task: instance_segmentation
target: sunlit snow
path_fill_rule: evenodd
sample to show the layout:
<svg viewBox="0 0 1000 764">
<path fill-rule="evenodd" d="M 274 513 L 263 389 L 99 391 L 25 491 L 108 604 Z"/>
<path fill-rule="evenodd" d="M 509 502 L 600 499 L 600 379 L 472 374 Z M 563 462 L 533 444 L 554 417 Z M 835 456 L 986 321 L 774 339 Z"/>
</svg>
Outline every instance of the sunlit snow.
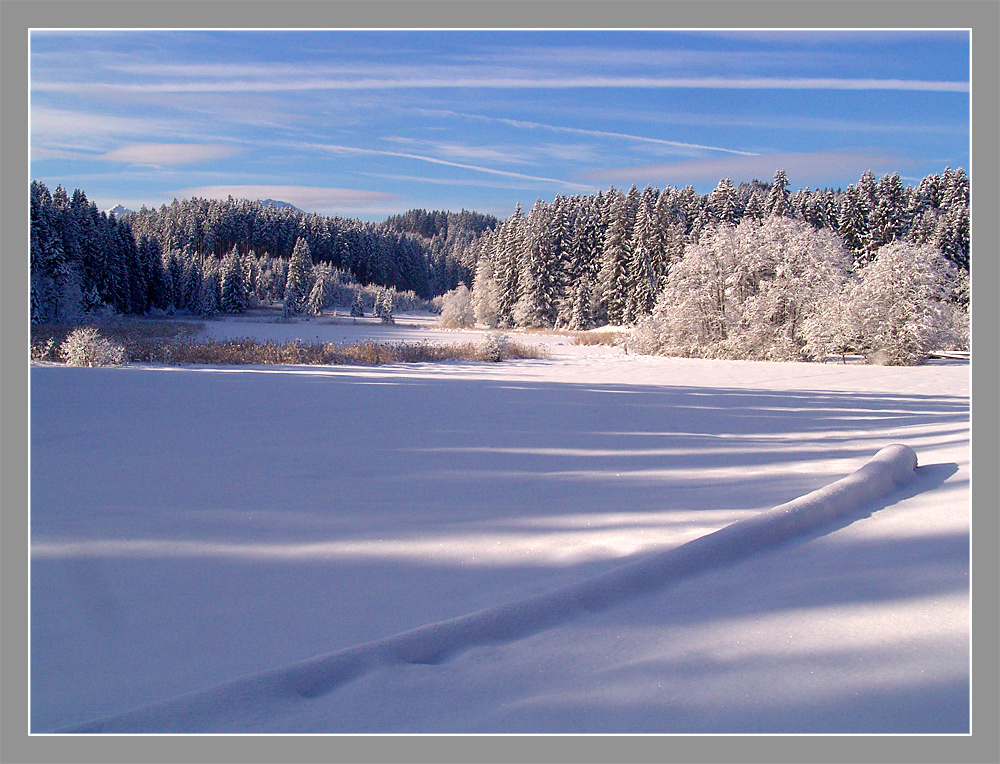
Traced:
<svg viewBox="0 0 1000 764">
<path fill-rule="evenodd" d="M 32 367 L 32 730 L 294 732 L 961 732 L 968 731 L 969 366 L 946 360 L 915 368 L 708 361 L 643 357 L 550 334 L 517 336 L 552 348 L 547 360 L 356 367 L 126 367 L 93 369 L 38 365 Z M 908 483 L 780 543 L 625 596 L 612 596 L 625 568 L 644 586 L 651 566 L 726 527 L 731 548 L 751 538 L 744 521 L 852 475 L 894 442 L 914 450 L 919 465 Z M 482 334 L 433 330 L 424 316 L 395 327 L 328 322 L 268 323 L 226 318 L 206 323 L 212 337 L 473 341 Z M 606 582 L 600 607 L 588 598 L 597 580 Z"/>
</svg>

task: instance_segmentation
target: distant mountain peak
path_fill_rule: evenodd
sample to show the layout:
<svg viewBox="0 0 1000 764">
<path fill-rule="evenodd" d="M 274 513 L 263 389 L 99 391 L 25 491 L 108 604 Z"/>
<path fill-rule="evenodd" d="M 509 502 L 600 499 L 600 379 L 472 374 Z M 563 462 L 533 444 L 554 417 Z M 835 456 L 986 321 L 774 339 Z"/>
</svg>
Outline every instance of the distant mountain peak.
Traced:
<svg viewBox="0 0 1000 764">
<path fill-rule="evenodd" d="M 133 210 L 126 208 L 122 204 L 118 204 L 112 208 L 104 211 L 109 216 L 113 215 L 119 218 L 134 212 Z"/>
<path fill-rule="evenodd" d="M 258 200 L 261 205 L 266 206 L 270 206 L 279 209 L 287 208 L 304 214 L 303 210 L 290 203 L 278 200 L 267 198 L 269 199 Z"/>
</svg>

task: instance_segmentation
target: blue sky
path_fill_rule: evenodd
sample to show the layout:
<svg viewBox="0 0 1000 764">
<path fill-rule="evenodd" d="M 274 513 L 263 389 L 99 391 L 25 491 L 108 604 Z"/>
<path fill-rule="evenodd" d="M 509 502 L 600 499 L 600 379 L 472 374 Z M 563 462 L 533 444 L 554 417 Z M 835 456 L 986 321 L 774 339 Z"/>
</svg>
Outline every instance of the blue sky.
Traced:
<svg viewBox="0 0 1000 764">
<path fill-rule="evenodd" d="M 31 37 L 31 175 L 51 187 L 82 188 L 101 208 L 152 206 L 191 196 L 281 199 L 309 211 L 375 220 L 412 208 L 474 210 L 507 217 L 516 205 L 614 187 L 688 185 L 707 193 L 723 178 L 770 180 L 779 166 L 787 171 L 791 188 L 845 187 L 870 168 L 878 175 L 896 171 L 909 183 L 947 166 L 969 168 L 969 36 L 967 31 L 339 31 L 33 31 Z"/>
</svg>

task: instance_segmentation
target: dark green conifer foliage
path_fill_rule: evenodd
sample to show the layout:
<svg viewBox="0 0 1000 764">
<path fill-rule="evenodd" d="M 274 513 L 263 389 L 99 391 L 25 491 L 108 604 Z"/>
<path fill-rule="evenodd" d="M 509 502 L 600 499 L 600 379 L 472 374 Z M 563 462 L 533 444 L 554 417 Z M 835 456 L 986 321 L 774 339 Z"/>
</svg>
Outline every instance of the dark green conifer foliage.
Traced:
<svg viewBox="0 0 1000 764">
<path fill-rule="evenodd" d="M 288 316 L 297 315 L 303 312 L 310 288 L 309 277 L 313 263 L 308 245 L 304 239 L 300 238 L 296 243 L 289 263 L 283 299 L 283 315 Z"/>
</svg>

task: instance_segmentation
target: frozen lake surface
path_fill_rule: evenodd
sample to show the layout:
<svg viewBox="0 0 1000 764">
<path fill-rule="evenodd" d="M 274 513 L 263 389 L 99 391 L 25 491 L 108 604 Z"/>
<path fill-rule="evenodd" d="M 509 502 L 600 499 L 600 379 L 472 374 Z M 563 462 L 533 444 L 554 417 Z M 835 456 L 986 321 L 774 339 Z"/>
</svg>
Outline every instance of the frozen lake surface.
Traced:
<svg viewBox="0 0 1000 764">
<path fill-rule="evenodd" d="M 549 345 L 546 360 L 379 366 L 32 368 L 32 732 L 48 732 L 103 719 L 94 729 L 262 732 L 966 732 L 969 718 L 969 365 L 945 360 L 917 368 L 710 361 L 633 356 L 608 346 L 575 346 L 565 335 L 516 335 L 519 341 Z M 622 565 L 649 559 L 844 478 L 892 442 L 911 447 L 920 462 L 912 481 L 866 507 L 782 544 L 590 610 L 542 613 L 543 628 L 454 651 L 435 660 L 385 661 L 324 690 L 322 655 L 358 655 L 403 633 L 491 609 L 513 608 L 581 585 Z M 251 318 L 206 321 L 207 336 L 311 341 L 476 341 L 482 332 L 439 331 L 426 316 L 398 316 L 395 327 L 334 317 L 282 323 Z"/>
</svg>

